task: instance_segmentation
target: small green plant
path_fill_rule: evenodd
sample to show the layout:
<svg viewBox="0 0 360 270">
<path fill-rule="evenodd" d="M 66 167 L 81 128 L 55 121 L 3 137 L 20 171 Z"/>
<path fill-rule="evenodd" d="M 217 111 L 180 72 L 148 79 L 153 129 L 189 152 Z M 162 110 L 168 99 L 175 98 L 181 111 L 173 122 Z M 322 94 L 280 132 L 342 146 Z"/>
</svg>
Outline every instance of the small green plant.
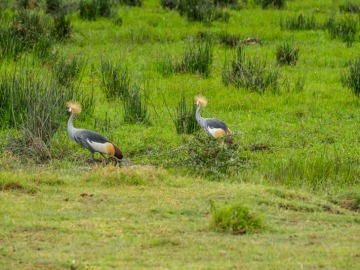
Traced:
<svg viewBox="0 0 360 270">
<path fill-rule="evenodd" d="M 131 80 L 129 72 L 127 67 L 123 67 L 114 65 L 108 60 L 102 60 L 101 64 L 102 84 L 105 90 L 105 94 L 108 100 L 119 98 L 123 98 L 126 96 L 128 96 L 131 88 Z"/>
<path fill-rule="evenodd" d="M 276 92 L 278 88 L 278 82 L 279 74 L 278 69 L 274 68 L 268 68 L 266 63 L 257 58 L 249 59 L 246 57 L 245 52 L 242 46 L 238 46 L 236 54 L 234 58 L 230 63 L 225 63 L 222 74 L 222 79 L 224 84 L 227 85 L 232 84 L 239 88 L 242 87 L 262 93 L 269 89 L 270 89 L 274 92 Z"/>
<path fill-rule="evenodd" d="M 213 56 L 212 46 L 210 40 L 205 42 L 199 43 L 194 45 L 192 44 L 188 47 L 184 54 L 181 62 L 175 66 L 175 71 L 179 73 L 198 73 L 206 77 L 210 75 L 211 66 L 212 62 Z"/>
<path fill-rule="evenodd" d="M 285 43 L 277 46 L 276 56 L 277 62 L 278 64 L 283 65 L 296 65 L 296 64 L 298 60 L 299 49 L 297 48 L 293 48 L 289 43 Z"/>
<path fill-rule="evenodd" d="M 355 13 L 360 13 L 360 5 L 358 4 L 353 3 L 353 2 L 348 1 L 343 4 L 339 6 L 339 8 L 340 12 Z"/>
<path fill-rule="evenodd" d="M 133 85 L 128 95 L 127 95 L 123 98 L 124 118 L 124 122 L 132 124 L 138 123 L 149 124 L 149 122 L 148 111 L 147 106 L 144 100 L 144 96 L 140 93 L 140 89 L 137 85 Z"/>
<path fill-rule="evenodd" d="M 269 8 L 273 8 L 282 9 L 286 7 L 286 0 L 255 0 L 255 3 L 259 5 L 264 9 Z"/>
<path fill-rule="evenodd" d="M 298 14 L 300 15 L 294 17 L 285 19 L 286 20 L 281 19 L 280 22 L 280 26 L 282 29 L 295 30 L 315 30 L 320 28 L 320 27 L 316 21 L 316 19 L 314 15 L 308 16 L 302 14 Z"/>
<path fill-rule="evenodd" d="M 263 222 L 261 218 L 253 214 L 244 206 L 238 203 L 216 205 L 211 201 L 211 209 L 212 217 L 211 226 L 214 230 L 227 233 L 236 234 L 242 234 L 258 232 L 264 228 Z"/>
<path fill-rule="evenodd" d="M 175 116 L 173 119 L 174 125 L 175 123 L 176 130 L 178 134 L 186 133 L 187 134 L 191 134 L 199 130 L 199 126 L 197 122 L 195 116 L 196 108 L 193 103 L 190 106 L 186 104 L 186 99 L 184 93 L 182 93 L 180 102 L 179 102 L 177 107 L 175 111 Z"/>
<path fill-rule="evenodd" d="M 347 87 L 351 89 L 355 96 L 360 97 L 360 57 L 357 57 L 350 65 L 347 71 L 342 76 L 342 84 Z"/>
</svg>

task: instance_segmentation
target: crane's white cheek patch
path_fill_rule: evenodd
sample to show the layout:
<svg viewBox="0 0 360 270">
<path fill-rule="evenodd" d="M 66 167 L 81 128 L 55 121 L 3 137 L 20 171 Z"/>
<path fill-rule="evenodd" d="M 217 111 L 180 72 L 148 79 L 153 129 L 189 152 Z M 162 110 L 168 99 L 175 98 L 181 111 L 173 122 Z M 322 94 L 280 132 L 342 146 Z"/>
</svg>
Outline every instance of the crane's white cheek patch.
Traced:
<svg viewBox="0 0 360 270">
<path fill-rule="evenodd" d="M 103 144 L 105 143 L 100 143 L 94 142 L 87 140 L 87 141 L 89 144 L 95 151 L 103 153 L 107 153 L 107 149 L 106 144 L 108 143 Z"/>
<path fill-rule="evenodd" d="M 222 129 L 218 128 L 212 128 L 208 127 L 207 129 L 210 134 L 215 138 L 218 138 L 223 136 L 223 134 L 224 136 L 226 132 Z"/>
</svg>

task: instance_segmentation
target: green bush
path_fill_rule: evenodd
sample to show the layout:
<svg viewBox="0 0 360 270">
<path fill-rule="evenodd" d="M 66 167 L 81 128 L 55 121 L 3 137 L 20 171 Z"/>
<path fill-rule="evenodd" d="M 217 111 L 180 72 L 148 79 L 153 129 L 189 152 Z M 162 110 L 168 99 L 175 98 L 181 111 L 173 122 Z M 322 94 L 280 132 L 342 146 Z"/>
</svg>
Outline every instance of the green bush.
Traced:
<svg viewBox="0 0 360 270">
<path fill-rule="evenodd" d="M 185 166 L 186 166 L 192 171 L 197 174 L 211 179 L 218 180 L 225 177 L 238 175 L 243 168 L 245 168 L 247 161 L 246 157 L 242 156 L 241 149 L 238 144 L 233 144 L 225 143 L 225 141 L 229 141 L 233 138 L 231 134 L 220 139 L 214 139 L 208 134 L 202 131 L 200 131 L 189 139 L 185 140 L 183 148 L 187 151 L 187 158 L 183 160 Z"/>
<path fill-rule="evenodd" d="M 347 71 L 342 76 L 342 84 L 347 87 L 351 89 L 354 94 L 358 97 L 360 97 L 360 57 L 357 57 L 350 65 Z"/>
<path fill-rule="evenodd" d="M 236 54 L 233 60 L 229 63 L 225 63 L 222 74 L 222 78 L 223 82 L 226 86 L 232 84 L 239 88 L 241 87 L 262 93 L 269 89 L 275 92 L 278 90 L 278 83 L 279 73 L 277 68 L 271 68 L 267 67 L 266 63 L 257 58 L 249 59 L 246 57 L 245 52 L 242 46 L 238 46 Z"/>
<path fill-rule="evenodd" d="M 283 65 L 296 65 L 298 58 L 299 49 L 297 48 L 293 48 L 289 43 L 285 43 L 277 46 L 276 56 L 277 62 L 278 64 Z"/>
<path fill-rule="evenodd" d="M 214 230 L 227 233 L 236 234 L 242 234 L 249 233 L 258 232 L 264 228 L 263 222 L 260 217 L 250 213 L 250 212 L 246 207 L 241 205 L 238 203 L 228 204 L 224 204 L 217 206 L 212 202 L 211 207 L 212 219 L 211 226 Z"/>
</svg>

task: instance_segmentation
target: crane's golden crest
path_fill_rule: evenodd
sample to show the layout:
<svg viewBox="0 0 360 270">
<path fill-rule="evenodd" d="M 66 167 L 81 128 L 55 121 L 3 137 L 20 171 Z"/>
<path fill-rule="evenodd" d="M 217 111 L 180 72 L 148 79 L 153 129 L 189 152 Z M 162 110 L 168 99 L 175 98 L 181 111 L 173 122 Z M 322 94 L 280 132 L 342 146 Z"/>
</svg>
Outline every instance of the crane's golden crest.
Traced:
<svg viewBox="0 0 360 270">
<path fill-rule="evenodd" d="M 74 113 L 74 114 L 78 114 L 80 113 L 82 109 L 80 104 L 70 101 L 67 102 L 67 107 L 72 110 L 70 111 Z"/>
<path fill-rule="evenodd" d="M 200 96 L 196 96 L 195 98 L 196 104 L 202 107 L 205 107 L 207 104 L 207 99 L 204 97 Z"/>
</svg>

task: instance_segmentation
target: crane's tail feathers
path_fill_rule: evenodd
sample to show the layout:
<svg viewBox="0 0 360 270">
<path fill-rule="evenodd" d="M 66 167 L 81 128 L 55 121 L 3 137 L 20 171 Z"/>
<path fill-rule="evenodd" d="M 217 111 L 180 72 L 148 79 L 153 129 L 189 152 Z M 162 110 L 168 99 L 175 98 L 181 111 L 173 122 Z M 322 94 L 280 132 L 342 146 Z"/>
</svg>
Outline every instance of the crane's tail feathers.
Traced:
<svg viewBox="0 0 360 270">
<path fill-rule="evenodd" d="M 118 147 L 116 145 L 112 144 L 114 148 L 115 152 L 114 156 L 119 159 L 119 160 L 123 158 L 123 154 L 122 153 Z"/>
<path fill-rule="evenodd" d="M 71 112 L 75 114 L 79 114 L 80 113 L 82 109 L 80 104 L 78 103 L 76 103 L 72 101 L 68 101 L 67 103 L 67 107 L 71 110 Z"/>
<path fill-rule="evenodd" d="M 197 104 L 198 105 L 202 107 L 205 107 L 207 104 L 207 99 L 205 97 L 201 96 L 197 96 L 196 95 L 195 100 Z"/>
</svg>

